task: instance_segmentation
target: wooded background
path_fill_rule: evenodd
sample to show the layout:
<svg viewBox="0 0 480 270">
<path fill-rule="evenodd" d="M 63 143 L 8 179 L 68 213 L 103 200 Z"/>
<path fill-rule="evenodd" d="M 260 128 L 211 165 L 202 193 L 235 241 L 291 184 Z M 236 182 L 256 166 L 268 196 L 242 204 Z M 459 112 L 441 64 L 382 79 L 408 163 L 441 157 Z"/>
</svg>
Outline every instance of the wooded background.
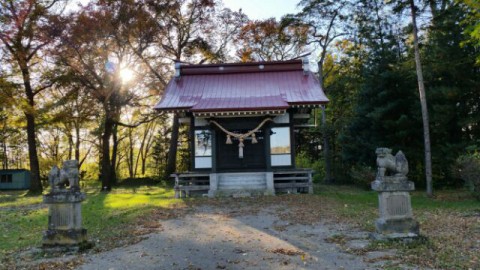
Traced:
<svg viewBox="0 0 480 270">
<path fill-rule="evenodd" d="M 321 109 L 315 112 L 320 123 L 317 128 L 303 129 L 297 135 L 297 165 L 316 169 L 318 181 L 367 185 L 374 178 L 375 148 L 382 146 L 404 151 L 409 161 L 411 180 L 421 187 L 428 183 L 425 140 L 428 136 L 431 147 L 432 178 L 434 187 L 458 186 L 463 184 L 461 170 L 473 159 L 479 160 L 480 123 L 480 3 L 475 0 L 418 0 L 400 1 L 367 0 L 351 1 L 303 0 L 299 2 L 300 13 L 286 15 L 281 19 L 251 20 L 241 11 L 232 11 L 216 0 L 98 0 L 82 6 L 59 0 L 0 0 L 0 162 L 3 169 L 28 168 L 32 173 L 32 191 L 41 191 L 51 166 L 67 159 L 79 159 L 83 181 L 101 179 L 107 191 L 118 179 L 148 177 L 163 179 L 171 172 L 186 170 L 188 166 L 186 127 L 179 126 L 178 119 L 152 110 L 173 73 L 173 62 L 204 63 L 286 60 L 298 58 L 307 53 L 331 102 L 326 106 L 326 116 L 322 122 Z M 419 95 L 419 67 L 422 67 L 425 95 Z M 429 136 L 425 135 L 424 122 L 430 129 Z M 422 113 L 421 99 L 427 105 Z M 418 47 L 414 37 L 418 31 Z M 415 59 L 416 47 L 420 57 Z"/>
</svg>

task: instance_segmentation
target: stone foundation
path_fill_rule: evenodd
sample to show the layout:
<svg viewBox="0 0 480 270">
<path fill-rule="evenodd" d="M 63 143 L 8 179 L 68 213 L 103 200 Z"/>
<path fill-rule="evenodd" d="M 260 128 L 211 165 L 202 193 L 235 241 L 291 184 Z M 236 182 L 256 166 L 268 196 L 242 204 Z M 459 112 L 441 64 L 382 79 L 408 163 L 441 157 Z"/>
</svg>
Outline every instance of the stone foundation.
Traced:
<svg viewBox="0 0 480 270">
<path fill-rule="evenodd" d="M 67 230 L 60 230 L 50 229 L 44 232 L 43 241 L 43 247 L 71 246 L 77 246 L 87 242 L 87 229 Z"/>
</svg>

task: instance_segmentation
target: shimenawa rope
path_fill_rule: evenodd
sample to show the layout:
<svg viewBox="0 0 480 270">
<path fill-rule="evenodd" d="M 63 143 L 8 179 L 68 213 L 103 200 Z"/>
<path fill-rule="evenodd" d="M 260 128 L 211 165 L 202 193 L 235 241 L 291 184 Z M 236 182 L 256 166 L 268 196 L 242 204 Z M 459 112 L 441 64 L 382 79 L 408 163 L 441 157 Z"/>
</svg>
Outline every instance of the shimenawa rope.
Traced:
<svg viewBox="0 0 480 270">
<path fill-rule="evenodd" d="M 252 144 L 258 143 L 257 142 L 255 132 L 259 130 L 259 129 L 263 127 L 263 125 L 269 121 L 273 121 L 272 118 L 266 118 L 254 129 L 249 131 L 249 132 L 242 134 L 231 132 L 226 129 L 217 122 L 213 120 L 210 120 L 210 123 L 214 124 L 219 128 L 225 133 L 227 134 L 227 137 L 226 144 L 232 144 L 231 136 L 232 137 L 239 139 L 239 158 L 243 158 L 243 152 L 244 142 L 243 144 L 244 139 L 250 136 L 252 137 Z"/>
</svg>

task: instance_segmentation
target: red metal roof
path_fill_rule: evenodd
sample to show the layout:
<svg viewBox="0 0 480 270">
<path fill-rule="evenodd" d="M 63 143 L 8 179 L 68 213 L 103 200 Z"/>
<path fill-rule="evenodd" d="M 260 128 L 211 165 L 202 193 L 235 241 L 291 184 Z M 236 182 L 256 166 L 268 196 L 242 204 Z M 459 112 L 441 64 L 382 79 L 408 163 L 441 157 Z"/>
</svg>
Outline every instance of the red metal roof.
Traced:
<svg viewBox="0 0 480 270">
<path fill-rule="evenodd" d="M 244 111 L 258 111 L 286 109 L 293 105 L 313 105 L 326 104 L 328 100 L 320 86 L 316 76 L 309 71 L 304 73 L 301 60 L 293 61 L 224 64 L 204 65 L 180 65 L 180 77 L 174 77 L 168 84 L 162 100 L 156 105 L 154 109 L 172 111 L 185 110 L 193 112 Z"/>
</svg>

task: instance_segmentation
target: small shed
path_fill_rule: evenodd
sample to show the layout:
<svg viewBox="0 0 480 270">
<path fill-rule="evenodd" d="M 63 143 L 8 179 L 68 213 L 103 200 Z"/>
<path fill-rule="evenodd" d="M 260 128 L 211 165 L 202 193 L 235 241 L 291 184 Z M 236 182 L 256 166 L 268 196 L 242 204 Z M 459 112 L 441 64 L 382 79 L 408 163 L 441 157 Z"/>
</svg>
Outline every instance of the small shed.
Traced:
<svg viewBox="0 0 480 270">
<path fill-rule="evenodd" d="M 29 189 L 30 187 L 30 181 L 31 177 L 30 175 L 30 171 L 23 169 L 9 169 L 7 170 L 0 170 L 0 190 L 14 190 Z"/>
<path fill-rule="evenodd" d="M 156 110 L 178 114 L 180 122 L 189 126 L 190 148 L 191 153 L 190 172 L 175 173 L 177 194 L 187 194 L 191 191 L 206 191 L 210 196 L 260 193 L 271 194 L 278 192 L 312 192 L 311 170 L 300 169 L 295 167 L 295 146 L 294 133 L 300 128 L 307 126 L 312 110 L 329 102 L 315 75 L 308 68 L 308 61 L 294 60 L 277 62 L 233 63 L 201 65 L 176 64 L 176 74 L 168 84 L 162 100 L 155 106 Z"/>
</svg>

